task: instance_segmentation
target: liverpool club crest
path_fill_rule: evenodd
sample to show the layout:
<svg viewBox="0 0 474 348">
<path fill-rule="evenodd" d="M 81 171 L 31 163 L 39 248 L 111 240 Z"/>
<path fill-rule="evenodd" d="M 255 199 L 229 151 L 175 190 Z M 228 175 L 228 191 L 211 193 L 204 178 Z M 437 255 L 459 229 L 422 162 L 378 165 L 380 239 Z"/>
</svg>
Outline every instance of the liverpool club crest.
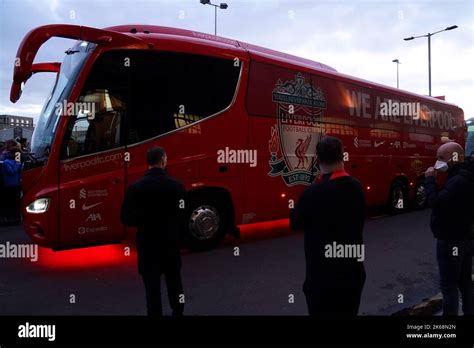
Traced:
<svg viewBox="0 0 474 348">
<path fill-rule="evenodd" d="M 326 105 L 326 101 L 321 90 L 307 82 L 302 74 L 298 73 L 293 80 L 284 82 L 278 80 L 272 94 L 272 100 L 277 104 L 277 123 L 271 127 L 271 136 L 269 142 L 269 150 L 271 157 L 269 163 L 272 170 L 267 174 L 272 177 L 281 176 L 287 186 L 291 186 L 300 184 L 307 185 L 311 184 L 319 173 L 319 169 L 316 163 L 316 146 L 322 135 L 320 123 Z"/>
</svg>

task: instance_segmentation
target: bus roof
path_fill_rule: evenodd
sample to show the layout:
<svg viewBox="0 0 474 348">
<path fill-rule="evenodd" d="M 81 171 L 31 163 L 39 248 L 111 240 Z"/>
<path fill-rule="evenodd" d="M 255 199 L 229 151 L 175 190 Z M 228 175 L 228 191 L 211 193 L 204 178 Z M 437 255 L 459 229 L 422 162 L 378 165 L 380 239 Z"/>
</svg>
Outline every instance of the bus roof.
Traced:
<svg viewBox="0 0 474 348">
<path fill-rule="evenodd" d="M 251 61 L 260 61 L 310 73 L 315 73 L 319 75 L 349 83 L 353 83 L 370 89 L 374 88 L 401 96 L 410 96 L 423 99 L 432 102 L 456 106 L 443 100 L 421 95 L 339 73 L 333 68 L 322 63 L 239 41 L 194 31 L 169 27 L 149 25 L 138 25 L 134 24 L 115 26 L 103 29 L 67 24 L 54 24 L 39 27 L 32 30 L 24 38 L 18 49 L 17 57 L 23 64 L 15 64 L 12 85 L 10 93 L 10 100 L 15 103 L 21 95 L 22 86 L 35 71 L 41 71 L 37 65 L 33 66 L 33 61 L 40 46 L 52 37 L 61 37 L 91 42 L 101 45 L 120 47 L 147 48 L 159 46 L 159 40 L 173 40 L 190 43 L 200 46 L 206 46 L 216 50 L 224 50 L 228 54 L 234 52 L 238 56 L 246 55 Z"/>
<path fill-rule="evenodd" d="M 120 25 L 122 26 L 117 26 L 105 28 L 107 30 L 115 31 L 123 33 L 134 34 L 138 35 L 144 39 L 147 35 L 158 38 L 160 34 L 171 35 L 192 38 L 198 40 L 206 40 L 209 44 L 211 43 L 219 45 L 231 46 L 235 48 L 239 48 L 259 54 L 269 56 L 277 60 L 281 59 L 311 66 L 317 69 L 322 69 L 336 72 L 336 69 L 322 63 L 303 58 L 289 54 L 274 50 L 227 38 L 189 30 L 168 27 L 149 25 Z"/>
</svg>

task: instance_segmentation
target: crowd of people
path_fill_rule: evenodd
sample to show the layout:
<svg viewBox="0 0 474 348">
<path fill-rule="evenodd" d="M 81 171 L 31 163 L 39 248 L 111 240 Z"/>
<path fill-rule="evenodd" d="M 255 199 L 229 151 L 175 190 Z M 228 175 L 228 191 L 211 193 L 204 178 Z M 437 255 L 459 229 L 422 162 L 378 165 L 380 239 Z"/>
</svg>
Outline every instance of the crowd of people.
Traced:
<svg viewBox="0 0 474 348">
<path fill-rule="evenodd" d="M 304 249 L 306 261 L 306 275 L 303 287 L 310 315 L 357 315 L 366 277 L 363 261 L 352 256 L 341 259 L 328 257 L 327 248 L 333 241 L 343 245 L 363 246 L 363 233 L 365 217 L 365 199 L 363 190 L 359 182 L 344 170 L 342 141 L 333 137 L 326 137 L 318 143 L 316 150 L 322 175 L 313 184 L 305 189 L 290 215 L 290 225 L 293 230 L 304 230 Z M 178 242 L 184 219 L 183 210 L 180 203 L 187 196 L 184 186 L 177 180 L 166 173 L 167 157 L 164 149 L 155 146 L 147 152 L 148 170 L 142 178 L 128 187 L 121 211 L 121 220 L 124 225 L 137 228 L 138 267 L 145 286 L 148 314 L 152 316 L 162 316 L 160 277 L 164 274 L 173 315 L 184 315 L 184 292 L 181 277 L 181 260 Z M 436 164 L 425 171 L 425 186 L 428 204 L 432 209 L 430 224 L 433 235 L 437 241 L 436 252 L 443 303 L 443 315 L 458 315 L 460 294 L 464 315 L 474 315 L 474 300 L 472 294 L 472 266 L 474 230 L 474 157 L 464 159 L 464 150 L 458 143 L 450 142 L 438 147 Z M 11 139 L 0 145 L 0 223 L 20 223 L 21 171 L 23 164 L 29 153 L 27 139 Z"/>
<path fill-rule="evenodd" d="M 20 210 L 21 188 L 21 169 L 26 156 L 29 152 L 28 145 L 28 140 L 25 138 L 19 138 L 15 139 L 10 139 L 3 143 L 0 143 L 0 224 L 10 224 L 19 223 L 21 220 Z"/>
<path fill-rule="evenodd" d="M 326 137 L 317 144 L 316 151 L 322 175 L 313 183 L 305 189 L 290 215 L 290 227 L 295 230 L 303 230 L 306 271 L 303 287 L 309 315 L 358 316 L 361 295 L 367 279 L 362 255 L 345 255 L 334 257 L 334 253 L 328 253 L 328 248 L 335 243 L 341 246 L 363 246 L 363 233 L 366 207 L 364 192 L 359 181 L 345 171 L 343 158 L 344 148 L 340 140 L 333 137 Z M 124 225 L 138 228 L 137 239 L 138 270 L 144 281 L 148 316 L 163 316 L 161 297 L 161 275 L 165 277 L 172 314 L 176 316 L 184 315 L 184 293 L 180 270 L 182 265 L 177 240 L 183 225 L 183 212 L 179 203 L 186 195 L 183 185 L 177 180 L 166 173 L 167 157 L 164 148 L 155 147 L 148 150 L 147 156 L 148 170 L 142 178 L 128 187 L 121 209 L 121 220 Z M 474 158 L 464 160 L 464 149 L 457 143 L 451 142 L 438 147 L 436 163 L 425 171 L 425 183 L 428 204 L 432 209 L 430 223 L 433 236 L 437 241 L 436 253 L 443 304 L 443 315 L 449 316 L 458 315 L 461 294 L 463 315 L 474 315 L 474 309 L 471 274 L 472 268 L 474 229 Z"/>
</svg>

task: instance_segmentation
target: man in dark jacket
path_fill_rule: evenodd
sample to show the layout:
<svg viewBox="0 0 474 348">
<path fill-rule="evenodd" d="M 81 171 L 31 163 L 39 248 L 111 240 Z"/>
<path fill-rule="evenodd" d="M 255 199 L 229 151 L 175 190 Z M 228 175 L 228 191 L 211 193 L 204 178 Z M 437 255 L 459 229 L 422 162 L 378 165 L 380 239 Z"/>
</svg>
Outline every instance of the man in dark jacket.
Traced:
<svg viewBox="0 0 474 348">
<path fill-rule="evenodd" d="M 365 217 L 365 199 L 362 187 L 359 182 L 344 171 L 343 156 L 343 146 L 339 139 L 332 137 L 325 137 L 318 144 L 316 149 L 322 175 L 318 181 L 306 188 L 290 215 L 290 225 L 293 230 L 304 230 L 304 244 L 306 263 L 306 276 L 303 287 L 310 315 L 344 315 L 355 316 L 358 312 L 361 294 L 365 281 L 365 272 L 363 264 L 364 256 L 364 248 L 362 235 Z"/>
<path fill-rule="evenodd" d="M 474 174 L 468 163 L 463 163 L 464 151 L 459 144 L 451 142 L 441 145 L 437 152 L 437 160 L 435 166 L 428 168 L 425 174 L 425 184 L 428 205 L 432 207 L 431 222 L 431 229 L 437 241 L 437 259 L 440 277 L 440 286 L 443 297 L 443 315 L 458 315 L 459 299 L 459 292 L 461 293 L 464 315 L 473 315 L 472 280 L 472 226 L 474 222 Z M 438 172 L 447 172 L 447 179 L 444 185 L 438 190 L 435 178 Z"/>
<path fill-rule="evenodd" d="M 146 291 L 147 311 L 149 316 L 162 316 L 161 285 L 160 277 L 164 273 L 169 300 L 173 315 L 178 316 L 183 314 L 184 304 L 184 297 L 181 276 L 181 260 L 178 242 L 184 218 L 185 190 L 183 185 L 177 180 L 167 175 L 165 170 L 167 162 L 166 152 L 160 147 L 154 147 L 147 151 L 147 161 L 149 168 L 143 177 L 128 187 L 121 211 L 121 222 L 127 226 L 137 227 L 137 241 L 138 269 L 143 279 Z"/>
</svg>

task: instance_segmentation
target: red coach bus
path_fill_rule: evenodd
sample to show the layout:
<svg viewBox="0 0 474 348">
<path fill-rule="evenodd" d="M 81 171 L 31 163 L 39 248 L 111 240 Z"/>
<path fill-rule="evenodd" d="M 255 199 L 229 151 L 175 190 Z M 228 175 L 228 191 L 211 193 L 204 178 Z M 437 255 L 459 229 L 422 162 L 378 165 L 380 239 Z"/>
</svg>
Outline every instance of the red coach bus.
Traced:
<svg viewBox="0 0 474 348">
<path fill-rule="evenodd" d="M 56 82 L 38 120 L 31 144 L 33 157 L 24 165 L 22 211 L 26 232 L 39 244 L 56 250 L 124 241 L 129 231 L 120 224 L 119 212 L 124 192 L 128 184 L 138 179 L 147 168 L 145 161 L 146 149 L 156 145 L 164 147 L 168 153 L 170 174 L 179 178 L 188 190 L 188 237 L 191 245 L 199 248 L 213 246 L 226 232 L 237 233 L 240 224 L 287 218 L 292 203 L 319 173 L 315 152 L 317 141 L 326 135 L 336 136 L 344 142 L 346 153 L 346 169 L 363 183 L 369 206 L 387 204 L 394 210 L 403 210 L 411 204 L 420 205 L 424 199 L 420 181 L 426 167 L 434 163 L 436 148 L 444 141 L 451 139 L 463 144 L 465 132 L 463 111 L 456 106 L 434 98 L 418 95 L 344 75 L 327 65 L 238 41 L 186 30 L 144 25 L 127 25 L 100 29 L 71 25 L 49 25 L 37 28 L 26 35 L 18 50 L 10 101 L 16 102 L 27 79 L 37 72 L 52 72 L 57 74 Z M 40 46 L 52 36 L 78 40 L 61 63 L 32 63 Z"/>
</svg>

